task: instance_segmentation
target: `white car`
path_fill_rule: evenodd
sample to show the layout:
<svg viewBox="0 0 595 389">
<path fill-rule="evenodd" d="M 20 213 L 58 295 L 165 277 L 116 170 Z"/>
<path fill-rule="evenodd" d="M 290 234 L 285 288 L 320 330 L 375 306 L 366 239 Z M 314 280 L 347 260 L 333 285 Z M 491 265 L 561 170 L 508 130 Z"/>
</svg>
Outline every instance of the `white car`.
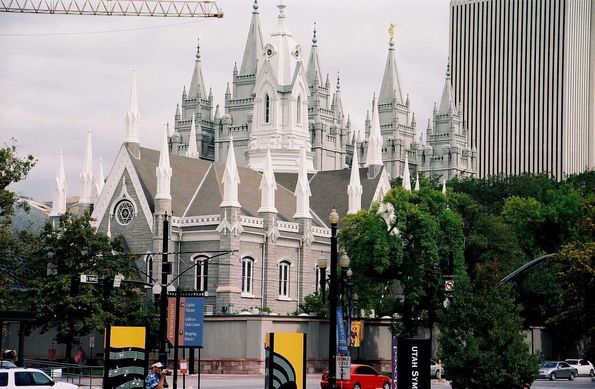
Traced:
<svg viewBox="0 0 595 389">
<path fill-rule="evenodd" d="M 579 375 L 588 375 L 591 377 L 595 376 L 595 371 L 594 367 L 591 362 L 585 359 L 566 359 L 565 361 L 573 367 L 577 369 Z"/>
<path fill-rule="evenodd" d="M 53 380 L 41 370 L 29 368 L 12 368 L 8 369 L 0 369 L 0 389 L 78 389 L 78 386 L 73 384 L 55 381 Z"/>
</svg>

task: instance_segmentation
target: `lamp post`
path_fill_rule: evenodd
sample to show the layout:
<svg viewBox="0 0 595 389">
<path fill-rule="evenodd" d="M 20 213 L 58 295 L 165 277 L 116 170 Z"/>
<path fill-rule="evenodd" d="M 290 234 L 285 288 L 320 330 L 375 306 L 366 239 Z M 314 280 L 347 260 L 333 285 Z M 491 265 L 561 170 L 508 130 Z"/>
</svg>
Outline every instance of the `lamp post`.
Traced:
<svg viewBox="0 0 595 389">
<path fill-rule="evenodd" d="M 339 221 L 339 216 L 334 207 L 329 215 L 329 221 L 331 225 L 331 236 L 330 240 L 331 246 L 330 277 L 329 297 L 330 307 L 329 338 L 329 361 L 329 376 L 328 380 L 330 389 L 336 389 L 336 350 L 337 352 L 336 335 L 337 317 L 336 313 L 337 301 L 337 263 L 338 259 L 337 242 L 337 225 Z"/>
<path fill-rule="evenodd" d="M 322 258 L 318 260 L 318 267 L 320 270 L 320 278 L 319 282 L 321 295 L 321 300 L 322 304 L 324 304 L 326 299 L 326 281 L 327 283 L 326 274 L 327 262 L 326 258 Z"/>
<path fill-rule="evenodd" d="M 168 215 L 165 213 L 163 223 L 163 231 L 162 266 L 160 297 L 160 316 L 159 339 L 159 361 L 165 366 L 167 366 L 166 339 L 167 306 L 168 304 L 167 297 L 168 275 L 171 274 L 171 265 L 168 261 L 168 246 L 169 230 Z"/>
</svg>

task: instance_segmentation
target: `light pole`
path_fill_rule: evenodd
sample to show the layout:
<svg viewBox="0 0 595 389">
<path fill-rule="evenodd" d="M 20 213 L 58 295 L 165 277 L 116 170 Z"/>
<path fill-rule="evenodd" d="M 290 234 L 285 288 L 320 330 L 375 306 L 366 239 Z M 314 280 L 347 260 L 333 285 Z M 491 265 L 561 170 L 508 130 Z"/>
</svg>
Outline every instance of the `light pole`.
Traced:
<svg viewBox="0 0 595 389">
<path fill-rule="evenodd" d="M 167 298 L 168 275 L 171 274 L 171 265 L 168 261 L 168 249 L 169 229 L 168 216 L 166 212 L 165 216 L 164 214 L 163 227 L 162 270 L 161 279 L 160 302 L 160 316 L 159 339 L 159 361 L 167 368 L 166 337 L 167 307 L 168 303 Z"/>
<path fill-rule="evenodd" d="M 322 258 L 318 260 L 318 267 L 320 270 L 320 278 L 319 282 L 321 295 L 321 300 L 322 304 L 324 304 L 326 299 L 326 281 L 327 283 L 326 274 L 327 262 L 326 258 Z"/>
<path fill-rule="evenodd" d="M 337 316 L 336 312 L 337 302 L 337 259 L 338 254 L 337 249 L 337 225 L 339 221 L 339 216 L 334 207 L 329 215 L 329 221 L 331 225 L 331 236 L 330 240 L 331 246 L 330 277 L 329 297 L 330 307 L 329 338 L 329 376 L 328 380 L 330 389 L 336 389 L 336 353 L 337 349 L 336 340 L 337 342 L 336 336 Z"/>
</svg>

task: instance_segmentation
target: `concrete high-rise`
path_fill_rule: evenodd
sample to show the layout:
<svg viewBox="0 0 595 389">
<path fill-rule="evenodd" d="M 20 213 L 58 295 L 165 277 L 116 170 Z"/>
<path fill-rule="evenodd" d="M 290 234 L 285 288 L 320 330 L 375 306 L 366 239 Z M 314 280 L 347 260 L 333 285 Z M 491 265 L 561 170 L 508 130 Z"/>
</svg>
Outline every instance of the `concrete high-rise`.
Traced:
<svg viewBox="0 0 595 389">
<path fill-rule="evenodd" d="M 471 132 L 471 142 L 478 150 L 478 175 L 482 177 L 497 174 L 517 174 L 523 172 L 547 172 L 560 179 L 566 175 L 594 168 L 595 142 L 595 0 L 450 0 L 450 57 L 452 85 L 456 102 L 462 104 L 464 122 Z"/>
</svg>

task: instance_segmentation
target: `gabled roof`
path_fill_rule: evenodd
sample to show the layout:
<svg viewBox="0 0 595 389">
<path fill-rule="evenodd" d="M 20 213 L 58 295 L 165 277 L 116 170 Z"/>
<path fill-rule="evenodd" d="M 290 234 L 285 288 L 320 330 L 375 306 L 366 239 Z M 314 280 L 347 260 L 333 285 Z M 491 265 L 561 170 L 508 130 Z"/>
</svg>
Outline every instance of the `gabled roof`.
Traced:
<svg viewBox="0 0 595 389">
<path fill-rule="evenodd" d="M 223 190 L 222 181 L 225 165 L 201 159 L 189 158 L 184 156 L 170 155 L 170 161 L 173 172 L 171 182 L 172 212 L 174 216 L 194 216 L 219 214 Z M 310 206 L 313 217 L 313 225 L 320 226 L 327 224 L 327 216 L 334 206 L 342 217 L 347 214 L 348 208 L 347 187 L 350 181 L 351 168 L 346 168 L 341 170 L 323 171 L 308 175 L 311 191 Z M 257 217 L 260 206 L 260 185 L 262 173 L 247 168 L 237 167 L 240 178 L 239 199 L 242 214 Z M 154 200 L 157 182 L 155 173 L 159 158 L 159 151 L 141 148 L 141 159 L 131 159 L 150 207 L 154 212 Z M 284 221 L 292 221 L 296 210 L 296 200 L 294 194 L 297 181 L 297 173 L 275 173 L 277 185 L 275 204 L 278 211 L 278 219 Z M 360 168 L 359 173 L 363 191 L 362 196 L 362 208 L 369 208 L 381 178 L 381 173 L 372 179 L 367 179 L 367 168 Z"/>
</svg>

